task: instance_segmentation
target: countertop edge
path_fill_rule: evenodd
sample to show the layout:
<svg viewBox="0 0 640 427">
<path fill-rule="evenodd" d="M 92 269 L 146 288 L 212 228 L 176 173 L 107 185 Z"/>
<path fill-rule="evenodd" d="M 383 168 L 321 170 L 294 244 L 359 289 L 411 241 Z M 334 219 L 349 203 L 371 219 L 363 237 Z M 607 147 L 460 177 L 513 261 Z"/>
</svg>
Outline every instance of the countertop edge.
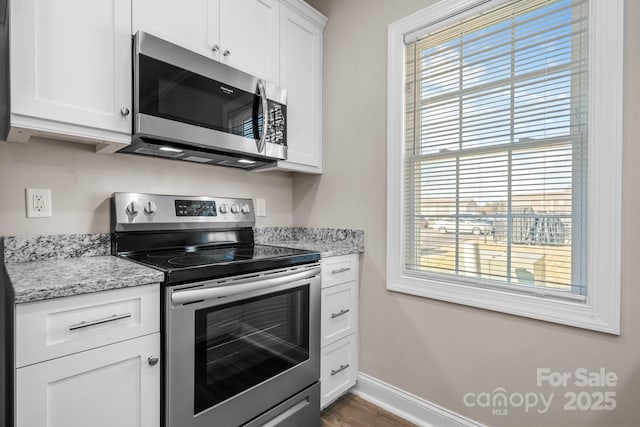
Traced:
<svg viewBox="0 0 640 427">
<path fill-rule="evenodd" d="M 10 283 L 14 292 L 14 305 L 23 304 L 50 300 L 59 298 L 160 283 L 164 280 L 164 275 L 161 271 L 146 267 L 118 257 L 108 255 L 104 256 L 58 260 L 47 260 L 5 264 Z M 64 267 L 72 263 L 76 266 L 63 274 L 56 276 L 49 274 L 60 266 L 62 261 Z"/>
</svg>

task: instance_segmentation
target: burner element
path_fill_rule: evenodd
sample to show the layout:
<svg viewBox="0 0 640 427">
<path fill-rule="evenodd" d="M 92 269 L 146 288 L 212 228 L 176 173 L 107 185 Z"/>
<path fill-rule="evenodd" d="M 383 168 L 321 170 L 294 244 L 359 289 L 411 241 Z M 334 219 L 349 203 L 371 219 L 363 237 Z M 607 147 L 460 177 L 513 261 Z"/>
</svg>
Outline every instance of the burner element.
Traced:
<svg viewBox="0 0 640 427">
<path fill-rule="evenodd" d="M 251 249 L 249 252 L 232 248 L 227 248 L 223 249 L 218 249 L 198 251 L 196 252 L 184 253 L 180 256 L 167 259 L 168 264 L 181 267 L 185 267 L 207 265 L 231 262 L 242 260 L 251 259 Z"/>
</svg>

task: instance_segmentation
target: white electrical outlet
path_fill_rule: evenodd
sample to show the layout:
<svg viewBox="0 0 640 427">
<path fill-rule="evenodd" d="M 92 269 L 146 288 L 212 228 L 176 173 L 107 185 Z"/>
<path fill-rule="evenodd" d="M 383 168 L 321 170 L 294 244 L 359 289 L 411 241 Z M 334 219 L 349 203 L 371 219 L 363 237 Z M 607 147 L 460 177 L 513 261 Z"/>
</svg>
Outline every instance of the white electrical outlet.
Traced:
<svg viewBox="0 0 640 427">
<path fill-rule="evenodd" d="M 266 200 L 261 198 L 257 198 L 256 201 L 256 216 L 261 217 L 265 217 L 266 215 Z"/>
<path fill-rule="evenodd" d="M 52 217 L 51 200 L 51 189 L 26 189 L 26 207 L 27 217 Z"/>
</svg>

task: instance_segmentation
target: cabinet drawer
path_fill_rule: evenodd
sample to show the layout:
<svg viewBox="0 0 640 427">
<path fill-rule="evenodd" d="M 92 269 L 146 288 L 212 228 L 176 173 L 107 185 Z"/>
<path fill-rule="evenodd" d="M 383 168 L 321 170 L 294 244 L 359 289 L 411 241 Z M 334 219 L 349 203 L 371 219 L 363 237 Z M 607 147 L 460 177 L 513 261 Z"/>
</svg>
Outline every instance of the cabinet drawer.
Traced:
<svg viewBox="0 0 640 427">
<path fill-rule="evenodd" d="M 16 305 L 16 368 L 74 353 L 137 337 L 159 331 L 159 284 L 121 289 Z"/>
<path fill-rule="evenodd" d="M 357 354 L 357 334 L 354 334 L 337 341 L 327 346 L 322 348 L 321 367 L 321 407 L 323 408 L 343 394 L 350 388 L 355 385 L 358 371 Z"/>
<path fill-rule="evenodd" d="M 330 257 L 322 259 L 322 286 L 323 288 L 350 281 L 357 281 L 358 277 L 358 255 L 356 254 L 342 256 Z"/>
<path fill-rule="evenodd" d="M 322 314 L 321 329 L 321 345 L 324 346 L 336 340 L 347 336 L 357 331 L 358 313 L 358 282 L 353 281 L 322 289 L 322 295 L 321 310 Z"/>
</svg>

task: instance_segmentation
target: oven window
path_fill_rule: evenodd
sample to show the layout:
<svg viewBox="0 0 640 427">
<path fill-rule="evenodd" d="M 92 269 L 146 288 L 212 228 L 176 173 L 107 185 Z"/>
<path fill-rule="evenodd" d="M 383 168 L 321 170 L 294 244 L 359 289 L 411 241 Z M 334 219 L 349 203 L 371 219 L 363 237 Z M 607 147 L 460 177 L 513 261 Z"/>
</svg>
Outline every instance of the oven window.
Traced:
<svg viewBox="0 0 640 427">
<path fill-rule="evenodd" d="M 194 415 L 283 372 L 309 359 L 309 284 L 301 287 L 214 307 L 201 309 L 195 312 L 195 330 Z"/>
</svg>

